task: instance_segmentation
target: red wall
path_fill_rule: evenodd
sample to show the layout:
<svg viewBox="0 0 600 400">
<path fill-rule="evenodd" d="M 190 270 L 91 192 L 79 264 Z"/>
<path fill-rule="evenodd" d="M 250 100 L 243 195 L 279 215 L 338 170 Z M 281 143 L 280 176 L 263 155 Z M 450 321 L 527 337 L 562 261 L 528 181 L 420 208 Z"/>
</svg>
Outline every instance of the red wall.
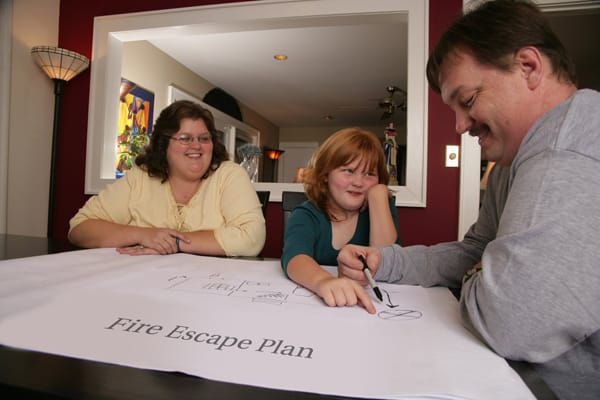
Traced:
<svg viewBox="0 0 600 400">
<path fill-rule="evenodd" d="M 430 92 L 429 96 L 427 184 L 427 208 L 397 208 L 403 244 L 432 244 L 456 239 L 458 227 L 458 203 L 459 169 L 444 167 L 445 145 L 460 143 L 459 137 L 454 131 L 453 115 L 436 94 Z M 54 216 L 54 239 L 65 240 L 68 229 L 68 222 L 88 197 L 84 193 L 86 138 L 90 75 L 89 69 L 66 84 L 61 102 L 56 167 L 56 192 Z M 90 2 L 78 0 L 60 0 L 59 46 L 91 57 L 93 33 L 93 18 L 97 16 L 162 9 L 236 2 L 231 0 L 106 0 Z M 463 0 L 429 0 L 430 26 L 429 32 L 430 48 L 449 23 L 459 15 Z M 282 212 L 280 203 L 270 203 L 267 210 L 267 242 L 262 254 L 267 257 L 280 257 L 282 244 Z"/>
</svg>

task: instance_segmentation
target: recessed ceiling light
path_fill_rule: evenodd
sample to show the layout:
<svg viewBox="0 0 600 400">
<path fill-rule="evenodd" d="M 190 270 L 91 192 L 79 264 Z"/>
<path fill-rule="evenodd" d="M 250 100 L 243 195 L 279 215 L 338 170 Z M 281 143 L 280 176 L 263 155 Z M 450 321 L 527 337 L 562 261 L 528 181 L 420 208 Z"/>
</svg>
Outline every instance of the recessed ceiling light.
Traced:
<svg viewBox="0 0 600 400">
<path fill-rule="evenodd" d="M 322 119 L 326 119 L 324 120 L 330 121 L 334 119 L 335 117 L 331 115 L 326 115 L 322 117 L 324 118 Z"/>
<path fill-rule="evenodd" d="M 288 56 L 284 54 L 276 54 L 272 57 L 277 60 L 279 61 L 283 61 L 288 59 Z"/>
</svg>

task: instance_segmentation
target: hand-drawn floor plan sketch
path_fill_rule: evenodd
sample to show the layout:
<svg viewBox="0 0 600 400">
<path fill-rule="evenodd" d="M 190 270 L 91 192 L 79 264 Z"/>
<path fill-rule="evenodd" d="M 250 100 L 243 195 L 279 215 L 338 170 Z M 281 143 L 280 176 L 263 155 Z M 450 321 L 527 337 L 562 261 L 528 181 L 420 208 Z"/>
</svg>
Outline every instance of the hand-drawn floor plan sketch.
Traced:
<svg viewBox="0 0 600 400">
<path fill-rule="evenodd" d="M 320 298 L 309 290 L 290 281 L 284 281 L 276 283 L 267 281 L 242 279 L 237 277 L 229 277 L 226 273 L 218 272 L 212 272 L 204 275 L 197 273 L 178 274 L 169 277 L 164 289 L 206 294 L 224 296 L 244 297 L 250 299 L 250 301 L 278 305 L 293 303 L 323 307 L 325 305 Z M 376 312 L 379 318 L 388 321 L 405 321 L 419 319 L 423 316 L 421 311 L 410 309 L 406 309 L 393 302 L 389 291 L 383 290 L 386 298 L 384 305 L 388 308 Z"/>
<path fill-rule="evenodd" d="M 280 305 L 288 302 L 305 304 L 323 306 L 322 302 L 315 294 L 308 290 L 291 282 L 286 282 L 280 285 L 266 281 L 257 281 L 228 277 L 224 273 L 216 272 L 203 277 L 198 275 L 191 276 L 191 274 L 171 276 L 168 280 L 168 284 L 165 289 L 226 296 L 233 296 L 250 298 L 252 302 L 260 302 Z"/>
</svg>

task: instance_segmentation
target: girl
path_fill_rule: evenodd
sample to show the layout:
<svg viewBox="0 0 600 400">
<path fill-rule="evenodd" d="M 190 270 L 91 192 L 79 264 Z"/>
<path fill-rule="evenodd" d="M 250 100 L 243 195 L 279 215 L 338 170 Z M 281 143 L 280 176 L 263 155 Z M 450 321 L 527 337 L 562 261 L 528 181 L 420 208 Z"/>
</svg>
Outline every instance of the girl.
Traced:
<svg viewBox="0 0 600 400">
<path fill-rule="evenodd" d="M 389 177 L 381 142 L 373 133 L 356 128 L 348 128 L 335 132 L 317 149 L 304 173 L 304 187 L 308 200 L 295 208 L 286 224 L 284 238 L 284 246 L 281 260 L 282 268 L 289 278 L 317 294 L 330 306 L 345 306 L 361 304 L 370 312 L 376 312 L 365 290 L 356 281 L 343 277 L 337 279 L 319 265 L 337 265 L 337 254 L 345 244 L 357 244 L 375 246 L 383 246 L 399 242 L 396 208 L 387 186 Z"/>
</svg>

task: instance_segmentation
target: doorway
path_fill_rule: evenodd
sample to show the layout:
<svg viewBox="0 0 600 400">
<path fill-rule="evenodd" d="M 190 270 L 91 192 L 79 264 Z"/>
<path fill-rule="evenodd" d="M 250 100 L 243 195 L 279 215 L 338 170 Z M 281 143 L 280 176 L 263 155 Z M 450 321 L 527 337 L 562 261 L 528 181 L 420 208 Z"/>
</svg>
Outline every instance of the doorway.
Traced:
<svg viewBox="0 0 600 400">
<path fill-rule="evenodd" d="M 278 174 L 278 183 L 290 183 L 295 182 L 296 173 L 298 169 L 306 166 L 315 150 L 319 147 L 317 142 L 280 142 L 279 148 L 285 151 L 281 158 L 279 159 Z"/>
</svg>

